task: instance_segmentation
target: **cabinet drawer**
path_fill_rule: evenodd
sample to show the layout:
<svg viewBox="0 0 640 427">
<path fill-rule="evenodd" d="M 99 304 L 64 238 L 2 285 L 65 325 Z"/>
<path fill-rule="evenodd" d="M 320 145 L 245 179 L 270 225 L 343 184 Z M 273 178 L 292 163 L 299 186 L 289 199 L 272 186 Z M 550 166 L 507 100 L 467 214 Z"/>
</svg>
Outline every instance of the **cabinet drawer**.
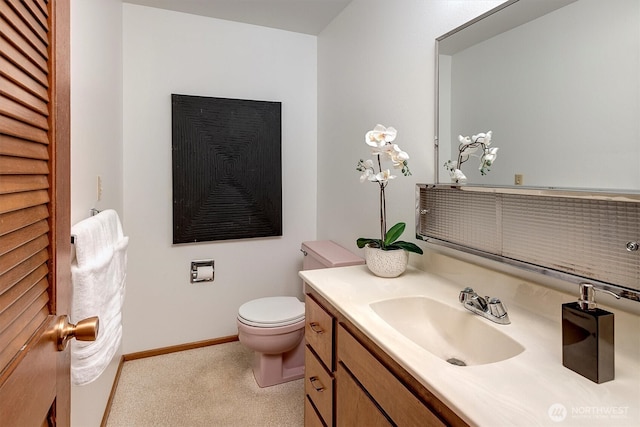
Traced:
<svg viewBox="0 0 640 427">
<path fill-rule="evenodd" d="M 307 295 L 305 301 L 306 307 L 305 318 L 306 316 L 305 333 L 305 337 L 307 342 L 314 350 L 329 371 L 334 371 L 333 360 L 333 329 L 334 321 L 332 316 L 323 309 L 320 305 Z"/>
<path fill-rule="evenodd" d="M 336 426 L 341 427 L 361 426 L 374 427 L 390 427 L 392 425 L 383 413 L 379 409 L 376 405 L 367 395 L 339 362 L 336 373 L 337 391 L 339 397 L 336 401 Z"/>
<path fill-rule="evenodd" d="M 311 401 L 320 414 L 324 421 L 328 426 L 332 425 L 333 413 L 333 390 L 334 386 L 333 379 L 320 362 L 307 346 L 305 352 L 305 393 Z"/>
<path fill-rule="evenodd" d="M 397 426 L 445 426 L 443 422 L 411 392 L 381 363 L 346 330 L 343 326 L 339 326 L 337 332 L 338 359 L 359 382 L 363 387 L 393 421 Z M 341 393 L 341 383 L 337 384 Z M 339 394 L 338 401 L 343 398 Z"/>
</svg>

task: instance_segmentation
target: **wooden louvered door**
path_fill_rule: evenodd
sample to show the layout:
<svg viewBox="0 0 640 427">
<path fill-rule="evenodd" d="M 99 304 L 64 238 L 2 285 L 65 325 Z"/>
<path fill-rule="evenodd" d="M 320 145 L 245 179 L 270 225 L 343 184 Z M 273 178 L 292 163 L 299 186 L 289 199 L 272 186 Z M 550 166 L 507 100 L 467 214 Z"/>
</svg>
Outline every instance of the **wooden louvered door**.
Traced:
<svg viewBox="0 0 640 427">
<path fill-rule="evenodd" d="M 69 0 L 0 0 L 0 426 L 70 425 L 70 399 L 69 350 L 58 351 L 52 330 L 58 314 L 69 313 L 70 297 L 70 190 L 69 45 Z"/>
</svg>

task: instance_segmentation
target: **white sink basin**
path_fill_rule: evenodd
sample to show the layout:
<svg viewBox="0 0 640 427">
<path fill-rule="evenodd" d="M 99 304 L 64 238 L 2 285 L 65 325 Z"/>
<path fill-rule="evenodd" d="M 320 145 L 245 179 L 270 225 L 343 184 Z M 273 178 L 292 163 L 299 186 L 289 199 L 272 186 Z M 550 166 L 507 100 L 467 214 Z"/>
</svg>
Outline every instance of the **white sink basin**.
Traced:
<svg viewBox="0 0 640 427">
<path fill-rule="evenodd" d="M 514 357 L 524 351 L 524 347 L 507 335 L 496 329 L 510 327 L 503 325 L 493 326 L 490 321 L 468 311 L 461 307 L 453 307 L 427 297 L 416 296 L 384 300 L 370 304 L 373 311 L 398 332 L 436 356 L 455 365 L 479 365 L 498 362 Z"/>
</svg>

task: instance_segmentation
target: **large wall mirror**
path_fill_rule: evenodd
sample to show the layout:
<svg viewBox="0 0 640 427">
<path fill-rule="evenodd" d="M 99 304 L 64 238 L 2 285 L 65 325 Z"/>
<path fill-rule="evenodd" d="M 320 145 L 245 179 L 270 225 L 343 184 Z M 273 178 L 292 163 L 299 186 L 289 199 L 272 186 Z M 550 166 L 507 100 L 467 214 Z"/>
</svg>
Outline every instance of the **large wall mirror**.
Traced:
<svg viewBox="0 0 640 427">
<path fill-rule="evenodd" d="M 438 88 L 437 129 L 437 183 L 450 183 L 451 179 L 443 164 L 448 159 L 456 160 L 458 152 L 458 135 L 468 136 L 489 130 L 493 131 L 492 146 L 499 147 L 498 156 L 487 175 L 481 176 L 478 170 L 479 160 L 473 158 L 461 167 L 471 185 L 514 186 L 516 175 L 521 175 L 521 184 L 526 187 L 544 187 L 640 193 L 640 0 L 512 0 L 469 23 L 437 39 Z"/>
</svg>

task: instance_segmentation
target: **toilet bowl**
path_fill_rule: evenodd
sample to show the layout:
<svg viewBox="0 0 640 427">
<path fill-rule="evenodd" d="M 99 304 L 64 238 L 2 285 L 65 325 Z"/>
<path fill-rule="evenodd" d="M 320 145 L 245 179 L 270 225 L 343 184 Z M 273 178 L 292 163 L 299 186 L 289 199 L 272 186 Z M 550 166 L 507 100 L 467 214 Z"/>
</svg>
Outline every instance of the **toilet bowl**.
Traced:
<svg viewBox="0 0 640 427">
<path fill-rule="evenodd" d="M 237 323 L 239 340 L 246 347 L 254 351 L 253 370 L 256 381 L 260 387 L 266 387 L 304 377 L 304 304 L 295 297 L 268 297 L 250 301 L 242 305 L 238 312 Z"/>
<path fill-rule="evenodd" d="M 238 309 L 237 324 L 239 341 L 246 347 L 254 351 L 253 371 L 256 382 L 261 387 L 267 387 L 304 377 L 304 349 L 305 305 L 298 298 L 289 296 L 276 296 L 256 299 L 245 303 Z M 302 269 L 312 269 L 364 264 L 364 260 L 331 241 L 312 241 L 303 243 L 301 250 L 305 256 Z"/>
</svg>

